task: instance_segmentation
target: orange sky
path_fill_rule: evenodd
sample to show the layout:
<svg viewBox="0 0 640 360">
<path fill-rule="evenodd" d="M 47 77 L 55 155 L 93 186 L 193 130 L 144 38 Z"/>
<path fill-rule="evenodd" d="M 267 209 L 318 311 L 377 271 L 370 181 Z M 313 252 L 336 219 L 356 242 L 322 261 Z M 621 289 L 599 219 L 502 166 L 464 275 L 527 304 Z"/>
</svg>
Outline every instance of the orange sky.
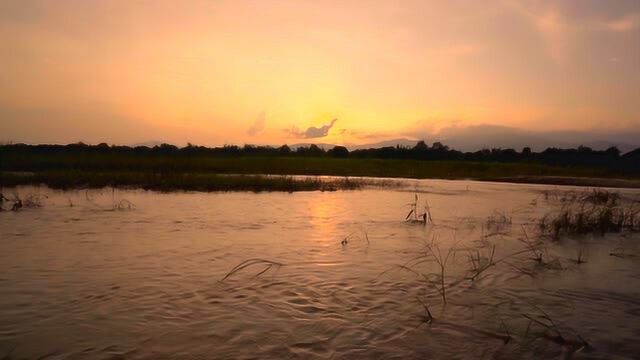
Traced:
<svg viewBox="0 0 640 360">
<path fill-rule="evenodd" d="M 64 1 L 3 0 L 0 4 L 0 141 L 45 142 L 90 142 L 131 143 L 158 140 L 182 144 L 188 141 L 208 145 L 228 143 L 285 143 L 308 142 L 361 143 L 436 131 L 445 127 L 492 124 L 535 130 L 561 130 L 628 129 L 640 126 L 640 1 L 577 0 L 573 1 L 409 1 L 240 1 Z M 325 131 L 306 131 L 329 124 L 334 117 L 338 119 L 325 136 L 306 140 L 305 135 L 324 135 Z"/>
</svg>

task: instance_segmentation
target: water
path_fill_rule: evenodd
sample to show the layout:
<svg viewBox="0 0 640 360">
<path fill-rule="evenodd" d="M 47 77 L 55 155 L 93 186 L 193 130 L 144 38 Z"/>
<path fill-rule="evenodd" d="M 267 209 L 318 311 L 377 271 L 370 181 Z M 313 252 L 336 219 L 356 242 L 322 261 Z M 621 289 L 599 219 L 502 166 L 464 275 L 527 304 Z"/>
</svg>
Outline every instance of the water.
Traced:
<svg viewBox="0 0 640 360">
<path fill-rule="evenodd" d="M 633 359 L 640 353 L 640 258 L 631 255 L 640 254 L 637 235 L 613 235 L 547 242 L 544 267 L 530 259 L 531 253 L 504 258 L 524 249 L 522 225 L 533 238 L 537 219 L 562 205 L 543 196 L 543 190 L 569 188 L 456 181 L 411 181 L 403 189 L 371 189 L 344 192 L 262 193 L 160 193 L 139 191 L 99 190 L 64 192 L 28 187 L 18 188 L 19 195 L 40 194 L 43 207 L 0 214 L 0 355 L 12 359 L 252 359 L 538 359 L 542 358 Z M 417 258 L 432 240 L 444 257 L 450 253 L 445 273 L 445 306 L 437 284 L 400 267 Z M 403 221 L 417 189 L 421 200 L 428 199 L 435 225 L 410 225 Z M 473 281 L 466 280 L 470 253 L 487 258 L 495 245 L 495 259 L 504 259 Z M 542 311 L 550 317 L 567 341 L 563 346 L 543 336 L 543 327 L 526 319 L 526 315 L 543 322 Z M 250 266 L 221 281 L 234 266 L 252 257 L 282 263 L 257 276 L 266 266 Z M 432 261 L 410 267 L 436 281 L 439 267 Z M 512 224 L 488 229 L 487 218 L 502 214 L 512 218 Z M 136 206 L 131 209 L 113 210 L 124 198 Z M 576 265 L 577 249 L 582 249 L 588 262 Z M 422 301 L 428 306 L 435 319 L 427 324 Z M 580 337 L 591 345 L 575 352 Z M 629 255 L 622 258 L 608 255 L 614 250 Z M 638 197 L 639 192 L 625 191 L 625 196 Z"/>
</svg>

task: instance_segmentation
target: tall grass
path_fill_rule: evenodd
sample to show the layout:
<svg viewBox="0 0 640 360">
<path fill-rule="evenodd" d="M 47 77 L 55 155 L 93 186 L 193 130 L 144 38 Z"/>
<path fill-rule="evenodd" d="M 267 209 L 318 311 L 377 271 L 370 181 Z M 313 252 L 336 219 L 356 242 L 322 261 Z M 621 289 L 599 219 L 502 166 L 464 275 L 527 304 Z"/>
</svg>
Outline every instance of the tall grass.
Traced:
<svg viewBox="0 0 640 360">
<path fill-rule="evenodd" d="M 492 215 L 487 218 L 486 224 L 486 228 L 488 232 L 486 236 L 488 237 L 496 235 L 502 235 L 506 234 L 511 227 L 512 223 L 512 216 L 508 215 L 504 212 L 496 210 Z"/>
<path fill-rule="evenodd" d="M 201 191 L 281 191 L 288 192 L 317 190 L 322 191 L 351 190 L 359 189 L 368 184 L 378 185 L 375 181 L 361 179 L 341 178 L 326 179 L 318 178 L 298 178 L 290 176 L 231 175 L 225 175 L 202 173 L 166 173 L 144 172 L 100 172 L 78 171 L 52 171 L 32 174 L 0 173 L 0 184 L 6 186 L 13 186 L 27 184 L 43 184 L 56 189 L 113 187 L 114 188 L 128 188 L 132 187 L 162 191 L 186 190 Z M 380 182 L 383 186 L 387 184 Z"/>
<path fill-rule="evenodd" d="M 487 254 L 481 254 L 480 250 L 469 250 L 469 254 L 468 256 L 470 267 L 469 276 L 468 278 L 473 281 L 474 280 L 487 270 L 496 264 L 494 260 L 496 248 L 494 244 L 490 250 Z"/>
<path fill-rule="evenodd" d="M 524 237 L 517 239 L 524 244 L 526 249 L 531 255 L 533 260 L 539 263 L 543 263 L 544 243 L 540 240 L 532 240 L 529 236 L 523 224 L 522 226 L 522 230 Z"/>
<path fill-rule="evenodd" d="M 433 222 L 430 206 L 425 198 L 423 210 L 420 214 L 419 211 L 419 198 L 417 192 L 414 196 L 414 201 L 406 205 L 411 208 L 409 212 L 406 216 L 404 220 L 413 223 L 421 223 L 425 225 Z"/>
<path fill-rule="evenodd" d="M 560 211 L 549 213 L 542 218 L 539 223 L 540 230 L 555 240 L 559 240 L 563 236 L 595 234 L 603 236 L 607 233 L 627 231 L 635 232 L 640 230 L 640 204 L 636 201 L 622 201 L 620 195 L 603 190 L 594 190 L 583 193 L 571 193 L 560 198 L 563 205 Z"/>
</svg>

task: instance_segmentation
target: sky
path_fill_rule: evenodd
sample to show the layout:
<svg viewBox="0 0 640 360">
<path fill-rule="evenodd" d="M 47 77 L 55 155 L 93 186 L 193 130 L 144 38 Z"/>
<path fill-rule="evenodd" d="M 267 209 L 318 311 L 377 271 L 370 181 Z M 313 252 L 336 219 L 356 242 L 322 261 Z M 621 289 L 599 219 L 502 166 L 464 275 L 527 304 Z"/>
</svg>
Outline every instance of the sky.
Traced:
<svg viewBox="0 0 640 360">
<path fill-rule="evenodd" d="M 481 1 L 375 0 L 209 1 L 61 0 L 1 0 L 0 5 L 0 142 L 55 143 L 76 142 L 130 144 L 152 141 L 209 145 L 232 144 L 275 144 L 309 142 L 364 144 L 398 137 L 419 138 L 445 131 L 472 129 L 478 126 L 497 126 L 537 132 L 586 132 L 611 140 L 640 126 L 640 0 Z"/>
</svg>

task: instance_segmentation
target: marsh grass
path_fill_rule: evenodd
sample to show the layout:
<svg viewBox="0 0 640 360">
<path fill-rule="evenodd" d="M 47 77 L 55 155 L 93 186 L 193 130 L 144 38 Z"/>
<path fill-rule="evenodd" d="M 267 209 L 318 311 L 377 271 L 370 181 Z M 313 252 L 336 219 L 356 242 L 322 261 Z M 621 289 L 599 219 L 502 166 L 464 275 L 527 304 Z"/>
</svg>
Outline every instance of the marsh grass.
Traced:
<svg viewBox="0 0 640 360">
<path fill-rule="evenodd" d="M 429 287 L 435 288 L 445 305 L 447 304 L 447 288 L 454 285 L 447 282 L 447 269 L 454 254 L 459 250 L 457 247 L 460 241 L 456 241 L 452 246 L 445 250 L 441 248 L 436 234 L 434 234 L 429 242 L 424 243 L 424 248 L 421 254 L 415 257 L 403 265 L 396 265 L 395 268 L 413 273 L 422 278 Z M 427 263 L 435 264 L 436 272 L 421 272 L 416 270 L 418 266 Z M 388 272 L 388 270 L 380 274 Z"/>
<path fill-rule="evenodd" d="M 579 201 L 586 202 L 594 204 L 603 205 L 608 205 L 615 206 L 620 198 L 621 198 L 619 193 L 607 191 L 602 189 L 595 188 L 590 191 L 586 191 L 578 194 Z"/>
<path fill-rule="evenodd" d="M 473 250 L 469 250 L 468 259 L 469 259 L 470 269 L 468 277 L 469 280 L 473 281 L 480 276 L 480 275 L 493 266 L 495 266 L 494 258 L 496 249 L 496 247 L 494 244 L 490 249 L 488 253 L 484 254 L 481 254 L 481 251 L 477 249 Z"/>
<path fill-rule="evenodd" d="M 504 212 L 496 210 L 493 214 L 488 217 L 486 223 L 486 227 L 489 232 L 486 236 L 492 236 L 498 234 L 506 234 L 511 227 L 512 223 L 512 216 L 508 215 Z"/>
<path fill-rule="evenodd" d="M 565 191 L 556 189 L 552 190 L 545 190 L 542 192 L 545 200 L 555 200 L 563 203 L 584 202 L 601 205 L 615 205 L 621 198 L 620 194 L 616 192 L 612 192 L 604 189 L 596 188 L 584 190 L 575 190 Z"/>
<path fill-rule="evenodd" d="M 316 191 L 356 190 L 366 186 L 397 186 L 397 182 L 368 180 L 367 179 L 307 177 L 303 178 L 292 176 L 244 175 L 229 175 L 206 173 L 150 172 L 122 172 L 76 171 L 53 171 L 33 173 L 0 173 L 0 185 L 9 186 L 43 184 L 55 189 L 89 188 L 140 188 L 148 190 L 167 191 L 185 190 L 190 191 L 251 191 L 255 192 L 270 191 L 282 191 L 286 192 L 305 191 Z"/>
<path fill-rule="evenodd" d="M 438 272 L 434 274 L 430 274 L 434 279 L 430 282 L 436 285 L 436 288 L 439 292 L 445 305 L 447 303 L 446 290 L 447 289 L 446 282 L 446 271 L 449 260 L 456 250 L 455 246 L 450 248 L 443 254 L 441 249 L 434 236 L 429 244 L 426 244 L 425 250 L 426 248 L 425 256 L 432 259 L 438 266 Z"/>
<path fill-rule="evenodd" d="M 112 209 L 115 210 L 131 210 L 135 208 L 135 205 L 130 201 L 126 199 L 122 199 L 118 200 L 116 198 L 116 189 L 112 187 L 111 191 L 112 203 Z"/>
<path fill-rule="evenodd" d="M 601 190 L 580 196 L 576 196 L 565 202 L 560 211 L 547 214 L 540 220 L 539 225 L 541 232 L 558 241 L 562 236 L 571 236 L 592 234 L 602 236 L 608 233 L 616 233 L 624 231 L 635 232 L 640 231 L 640 207 L 638 201 L 632 201 L 622 204 L 619 195 L 613 195 Z"/>
<path fill-rule="evenodd" d="M 410 223 L 422 224 L 424 225 L 433 223 L 430 207 L 427 200 L 424 201 L 423 211 L 419 214 L 419 198 L 417 193 L 415 193 L 413 202 L 406 204 L 410 209 L 409 213 L 406 215 L 405 220 Z"/>
<path fill-rule="evenodd" d="M 625 201 L 618 193 L 600 189 L 595 189 L 581 192 L 573 191 L 562 193 L 556 192 L 554 198 L 563 204 L 560 211 L 547 214 L 540 220 L 539 225 L 541 231 L 555 240 L 559 240 L 563 235 L 582 235 L 593 234 L 602 236 L 606 233 L 628 231 L 632 232 L 640 231 L 640 204 L 636 201 Z"/>
<path fill-rule="evenodd" d="M 589 253 L 588 249 L 585 245 L 581 244 L 577 247 L 576 256 L 574 260 L 577 265 L 579 265 L 587 262 L 588 261 Z"/>
<path fill-rule="evenodd" d="M 524 244 L 526 249 L 531 255 L 533 260 L 539 263 L 543 264 L 543 256 L 545 252 L 544 242 L 540 240 L 535 241 L 530 238 L 523 224 L 521 227 L 524 237 L 518 238 L 518 240 Z"/>
<path fill-rule="evenodd" d="M 591 349 L 591 345 L 575 330 L 570 328 L 562 328 L 550 315 L 537 305 L 527 302 L 535 311 L 520 314 L 529 321 L 523 337 L 525 339 L 531 336 L 534 338 L 540 338 L 551 342 L 564 348 L 564 358 L 569 359 L 573 358 L 574 354 L 581 351 Z M 541 328 L 542 332 L 532 332 L 534 326 Z M 573 333 L 573 336 L 569 336 L 568 333 Z"/>
<path fill-rule="evenodd" d="M 4 210 L 3 206 L 5 202 L 11 202 L 10 210 L 15 212 L 19 211 L 24 208 L 26 209 L 30 209 L 43 207 L 44 201 L 49 196 L 38 193 L 40 192 L 38 191 L 26 195 L 23 199 L 17 189 L 13 189 L 10 197 L 5 196 L 4 194 L 0 192 L 0 211 Z"/>
<path fill-rule="evenodd" d="M 135 205 L 130 201 L 126 199 L 123 199 L 119 201 L 114 203 L 113 205 L 113 209 L 116 210 L 131 210 L 135 208 Z"/>
<path fill-rule="evenodd" d="M 37 193 L 31 193 L 33 194 L 28 194 L 25 198 L 23 202 L 23 206 L 26 208 L 39 208 L 43 206 L 44 200 L 44 199 L 49 198 L 45 195 L 44 195 Z"/>
<path fill-rule="evenodd" d="M 425 312 L 423 316 L 423 320 L 424 322 L 429 324 L 433 322 L 434 318 L 427 303 L 418 297 L 416 297 L 417 301 L 421 304 Z"/>
<path fill-rule="evenodd" d="M 427 302 L 431 290 L 441 298 L 443 311 L 447 304 L 473 307 L 473 305 L 457 304 L 459 292 L 450 290 L 459 289 L 466 282 L 476 282 L 469 289 L 476 289 L 487 284 L 478 280 L 493 271 L 514 271 L 533 278 L 541 271 L 565 270 L 564 261 L 571 261 L 579 265 L 588 263 L 589 257 L 589 250 L 584 242 L 577 242 L 575 257 L 560 258 L 551 254 L 546 241 L 548 233 L 533 231 L 521 224 L 522 235 L 512 234 L 512 221 L 508 215 L 497 211 L 484 222 L 486 228 L 493 227 L 518 240 L 524 246 L 512 252 L 498 255 L 498 246 L 481 234 L 480 240 L 471 241 L 471 247 L 460 247 L 454 232 L 453 240 L 443 245 L 436 234 L 432 235 L 417 255 L 402 265 L 396 265 L 392 268 L 415 274 L 426 287 L 428 295 L 415 297 L 421 308 L 421 323 L 453 326 L 466 329 L 470 332 L 503 340 L 505 345 L 512 342 L 519 346 L 525 347 L 538 340 L 560 347 L 565 359 L 572 359 L 576 353 L 589 349 L 591 345 L 575 330 L 568 326 L 562 325 L 548 313 L 539 307 L 528 302 L 532 310 L 522 310 L 521 306 L 511 307 L 519 309 L 513 315 L 514 326 L 521 324 L 527 327 L 523 334 L 517 327 L 513 333 L 502 319 L 496 332 L 473 328 L 447 321 L 443 312 L 436 321 L 431 306 Z M 625 209 L 624 214 L 633 214 L 633 206 L 626 204 L 621 197 L 598 190 L 572 194 L 562 197 L 564 211 L 570 204 L 585 203 L 584 210 L 604 208 Z M 467 270 L 462 269 L 455 256 L 461 253 L 466 255 Z M 610 255 L 615 256 L 624 256 L 624 251 L 614 249 Z M 417 199 L 410 205 L 413 211 L 416 207 Z M 408 215 L 413 216 L 415 210 Z M 499 267 L 504 263 L 505 268 Z"/>
<path fill-rule="evenodd" d="M 88 189 L 85 190 L 85 199 L 86 203 L 92 206 L 93 208 L 104 211 L 115 211 L 132 210 L 136 208 L 134 203 L 124 198 L 120 199 L 116 199 L 116 188 L 111 188 L 111 205 L 105 205 L 97 202 L 94 198 L 94 193 Z M 66 199 L 68 200 L 69 207 L 73 207 L 74 203 L 70 199 Z M 102 194 L 102 190 L 97 190 L 98 194 Z"/>
<path fill-rule="evenodd" d="M 623 248 L 615 248 L 609 252 L 609 256 L 611 256 L 621 258 L 633 258 L 637 256 L 636 254 L 630 253 L 625 249 Z"/>
</svg>

